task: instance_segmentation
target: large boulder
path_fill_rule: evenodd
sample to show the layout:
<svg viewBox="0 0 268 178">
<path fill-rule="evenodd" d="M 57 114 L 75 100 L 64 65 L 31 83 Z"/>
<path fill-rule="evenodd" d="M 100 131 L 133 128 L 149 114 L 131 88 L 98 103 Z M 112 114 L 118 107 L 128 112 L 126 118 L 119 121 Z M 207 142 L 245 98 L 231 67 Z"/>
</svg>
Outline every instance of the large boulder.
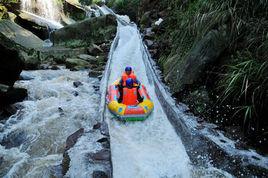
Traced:
<svg viewBox="0 0 268 178">
<path fill-rule="evenodd" d="M 18 102 L 23 101 L 26 96 L 27 98 L 27 90 L 22 88 L 15 88 L 2 84 L 0 84 L 0 110 L 2 110 L 2 108 L 8 105 Z"/>
<path fill-rule="evenodd" d="M 102 43 L 109 40 L 115 35 L 116 31 L 116 25 L 117 23 L 115 17 L 112 15 L 107 15 L 105 16 L 97 17 L 89 19 L 66 26 L 52 33 L 52 37 L 54 45 L 62 45 L 72 47 L 84 46 L 88 46 L 89 44 L 96 43 L 94 44 Z"/>
<path fill-rule="evenodd" d="M 189 52 L 184 59 L 180 59 L 176 55 L 166 60 L 164 67 L 165 81 L 170 84 L 171 90 L 174 92 L 179 92 L 183 90 L 187 86 L 195 84 L 201 80 L 204 75 L 206 70 L 212 63 L 216 63 L 223 51 L 227 48 L 229 39 L 228 35 L 224 29 L 220 30 L 212 30 L 199 41 L 195 45 Z"/>
<path fill-rule="evenodd" d="M 43 41 L 32 33 L 30 31 L 26 30 L 15 23 L 9 20 L 3 20 L 1 21 L 0 22 L 0 44 L 2 44 L 4 46 L 11 48 L 20 48 L 18 47 L 29 49 L 34 48 L 32 49 L 42 48 L 43 42 Z"/>
<path fill-rule="evenodd" d="M 10 55 L 14 58 L 14 55 L 17 56 L 16 59 L 24 62 L 26 69 L 32 69 L 37 68 L 38 64 L 40 63 L 39 58 L 39 51 L 43 46 L 43 41 L 32 33 L 13 22 L 9 20 L 1 20 L 0 23 L 0 45 L 6 49 L 11 49 L 16 51 L 16 53 Z M 10 56 L 6 56 L 2 58 L 10 58 Z M 7 63 L 8 63 L 15 59 L 11 59 L 10 59 Z M 10 64 L 8 65 L 13 65 L 14 67 L 14 64 Z M 8 51 L 4 53 L 9 53 Z M 22 65 L 17 65 L 20 66 Z"/>
<path fill-rule="evenodd" d="M 8 49 L 3 46 L 0 43 L 0 52 L 1 56 L 0 65 L 0 83 L 3 84 L 10 86 L 13 86 L 14 82 L 19 79 L 19 76 L 24 66 L 24 62 L 22 60 L 19 56 L 18 52 L 15 50 Z"/>
<path fill-rule="evenodd" d="M 89 68 L 89 62 L 86 61 L 82 59 L 76 58 L 67 58 L 65 62 L 66 63 L 66 67 L 72 70 L 79 70 Z"/>
<path fill-rule="evenodd" d="M 84 9 L 81 7 L 83 7 L 79 2 L 78 0 L 65 0 L 63 4 L 63 9 L 65 14 L 71 18 L 75 20 L 82 20 L 86 18 L 86 13 Z"/>
</svg>

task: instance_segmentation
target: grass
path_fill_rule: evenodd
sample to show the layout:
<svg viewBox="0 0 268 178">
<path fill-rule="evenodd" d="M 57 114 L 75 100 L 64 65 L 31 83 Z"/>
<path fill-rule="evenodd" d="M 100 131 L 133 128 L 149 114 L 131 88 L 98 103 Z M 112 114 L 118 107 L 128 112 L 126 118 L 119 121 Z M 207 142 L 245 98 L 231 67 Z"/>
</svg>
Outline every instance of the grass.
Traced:
<svg viewBox="0 0 268 178">
<path fill-rule="evenodd" d="M 238 53 L 234 58 L 233 56 L 232 61 L 236 61 L 235 64 L 224 66 L 226 69 L 226 73 L 222 74 L 222 78 L 219 82 L 219 86 L 218 87 L 219 91 L 222 91 L 221 98 L 220 96 L 221 103 L 229 103 L 237 105 L 237 110 L 234 114 L 234 116 L 240 115 L 243 119 L 243 127 L 245 132 L 249 132 L 252 127 L 256 132 L 260 131 L 260 125 L 264 123 L 264 119 L 265 115 L 262 114 L 268 109 L 267 105 L 268 83 L 268 60 L 259 61 L 252 56 L 250 52 L 246 52 L 245 54 Z"/>
<path fill-rule="evenodd" d="M 214 81 L 213 92 L 220 94 L 219 104 L 226 105 L 231 105 L 235 108 L 232 119 L 234 123 L 239 123 L 247 135 L 253 134 L 267 135 L 268 126 L 268 122 L 265 115 L 268 114 L 268 60 L 268 0 L 258 0 L 254 1 L 240 0 L 221 0 L 217 1 L 211 0 L 190 0 L 186 1 L 176 0 L 171 0 L 165 1 L 163 0 L 159 3 L 166 3 L 168 7 L 168 15 L 165 19 L 164 33 L 160 34 L 157 38 L 159 44 L 167 41 L 168 46 L 165 46 L 158 62 L 163 70 L 168 59 L 177 56 L 178 61 L 184 59 L 194 45 L 209 32 L 213 30 L 225 29 L 229 37 L 229 47 L 224 51 L 224 55 L 217 67 L 221 69 L 216 75 L 219 81 Z"/>
</svg>

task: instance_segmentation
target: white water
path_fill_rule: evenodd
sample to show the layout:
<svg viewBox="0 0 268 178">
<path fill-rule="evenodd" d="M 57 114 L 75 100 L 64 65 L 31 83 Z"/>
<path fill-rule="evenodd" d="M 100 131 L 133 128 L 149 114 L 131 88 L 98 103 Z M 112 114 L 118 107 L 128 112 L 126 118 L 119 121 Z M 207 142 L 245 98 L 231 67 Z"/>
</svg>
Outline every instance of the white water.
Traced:
<svg viewBox="0 0 268 178">
<path fill-rule="evenodd" d="M 99 93 L 94 90 L 93 85 L 99 85 L 98 79 L 89 78 L 86 71 L 81 71 L 75 72 L 67 70 L 40 70 L 36 71 L 25 71 L 21 74 L 34 78 L 33 80 L 21 81 L 16 82 L 16 86 L 27 88 L 29 96 L 25 101 L 15 104 L 23 106 L 17 113 L 9 118 L 5 123 L 1 125 L 0 138 L 0 143 L 6 137 L 12 133 L 19 134 L 13 138 L 22 137 L 22 145 L 8 149 L 0 145 L 0 158 L 2 157 L 4 162 L 0 165 L 0 177 L 51 177 L 58 168 L 62 160 L 62 155 L 64 150 L 66 138 L 81 127 L 85 128 L 85 130 L 90 130 L 97 121 L 97 114 L 99 99 Z M 73 85 L 74 80 L 84 83 L 76 89 Z M 85 141 L 84 145 L 88 144 Z"/>
<path fill-rule="evenodd" d="M 112 119 L 113 116 L 107 111 L 106 114 L 110 132 L 113 169 L 113 174 L 115 178 L 136 177 L 156 178 L 159 177 L 190 177 L 190 173 L 191 167 L 189 159 L 184 147 L 180 139 L 169 122 L 156 96 L 153 84 L 149 82 L 146 74 L 146 70 L 142 56 L 139 34 L 135 26 L 123 26 L 119 24 L 118 29 L 119 41 L 118 45 L 113 54 L 110 68 L 112 72 L 109 77 L 109 85 L 120 76 L 125 66 L 132 66 L 139 80 L 146 86 L 155 106 L 155 108 L 153 112 L 145 122 L 136 122 L 122 123 L 115 119 Z"/>
<path fill-rule="evenodd" d="M 61 9 L 62 9 L 61 4 L 58 3 L 61 1 L 53 0 L 21 0 L 21 9 L 25 11 L 33 13 L 50 20 L 58 21 L 59 23 L 60 19 Z"/>
</svg>

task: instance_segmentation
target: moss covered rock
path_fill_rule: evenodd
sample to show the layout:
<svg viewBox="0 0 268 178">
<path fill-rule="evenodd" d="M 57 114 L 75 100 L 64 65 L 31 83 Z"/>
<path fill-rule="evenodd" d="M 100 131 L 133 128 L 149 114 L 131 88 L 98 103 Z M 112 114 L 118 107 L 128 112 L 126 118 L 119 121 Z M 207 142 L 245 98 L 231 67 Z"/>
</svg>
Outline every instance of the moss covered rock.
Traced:
<svg viewBox="0 0 268 178">
<path fill-rule="evenodd" d="M 7 18 L 8 18 L 7 9 L 6 7 L 0 4 L 0 19 Z"/>
<path fill-rule="evenodd" d="M 111 40 L 114 35 L 115 35 L 116 31 L 116 27 L 117 23 L 115 17 L 111 15 L 106 15 L 108 16 L 94 17 L 96 18 L 87 19 L 83 21 L 73 24 L 67 26 L 56 31 L 52 34 L 53 42 L 55 45 L 62 46 L 74 47 L 83 46 L 87 46 L 93 43 L 97 43 L 96 44 Z"/>
<path fill-rule="evenodd" d="M 218 61 L 219 57 L 222 53 L 227 47 L 229 38 L 227 33 L 223 29 L 222 31 L 214 30 L 211 31 L 199 41 L 196 44 L 189 52 L 185 57 L 181 59 L 175 56 L 167 60 L 164 64 L 165 81 L 169 83 L 171 87 L 172 91 L 177 92 L 182 91 L 187 86 L 196 84 L 202 80 L 205 73 L 205 69 L 210 65 Z"/>
</svg>

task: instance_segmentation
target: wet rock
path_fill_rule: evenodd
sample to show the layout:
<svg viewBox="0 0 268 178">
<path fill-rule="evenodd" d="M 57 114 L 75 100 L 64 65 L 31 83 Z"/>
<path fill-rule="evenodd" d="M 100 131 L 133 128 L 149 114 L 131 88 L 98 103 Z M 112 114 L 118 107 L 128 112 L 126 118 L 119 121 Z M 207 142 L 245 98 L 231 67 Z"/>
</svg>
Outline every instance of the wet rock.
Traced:
<svg viewBox="0 0 268 178">
<path fill-rule="evenodd" d="M 104 41 L 109 41 L 115 35 L 117 23 L 115 17 L 112 15 L 107 15 L 105 16 L 97 17 L 84 20 L 80 22 L 66 26 L 52 33 L 53 43 L 54 45 L 79 46 L 88 46 L 89 44 L 96 43 L 96 44 L 106 42 Z"/>
<path fill-rule="evenodd" d="M 159 59 L 159 54 L 157 49 L 149 49 L 150 55 L 151 53 L 152 58 L 157 59 Z"/>
<path fill-rule="evenodd" d="M 20 80 L 32 80 L 35 79 L 31 76 L 24 74 L 20 74 L 19 79 Z"/>
<path fill-rule="evenodd" d="M 152 45 L 155 43 L 151 40 L 145 40 L 145 43 L 149 48 L 153 46 Z"/>
<path fill-rule="evenodd" d="M 81 60 L 82 59 L 91 63 L 96 63 L 97 62 L 97 58 L 93 56 L 85 54 L 81 54 L 78 56 Z"/>
<path fill-rule="evenodd" d="M 155 37 L 155 33 L 153 32 L 151 27 L 149 28 L 145 28 L 144 31 L 144 39 L 153 40 Z"/>
<path fill-rule="evenodd" d="M 24 62 L 22 60 L 19 56 L 18 52 L 16 50 L 12 50 L 8 49 L 1 45 L 1 37 L 0 38 L 0 52 L 1 56 L 0 67 L 0 83 L 10 86 L 13 86 L 14 82 L 19 79 L 19 76 L 24 66 Z M 0 35 L 1 36 L 1 33 Z"/>
<path fill-rule="evenodd" d="M 6 149 L 10 149 L 11 148 L 20 146 L 22 144 L 27 141 L 27 136 L 25 132 L 23 131 L 16 130 L 16 131 L 10 133 L 6 136 L 3 139 L 0 143 L 3 147 L 4 145 Z"/>
<path fill-rule="evenodd" d="M 52 70 L 59 70 L 60 69 L 57 65 L 53 65 L 49 68 Z"/>
<path fill-rule="evenodd" d="M 70 158 L 67 151 L 66 150 L 63 154 L 63 158 L 61 166 L 62 166 L 62 174 L 64 175 L 68 172 L 70 164 L 71 159 Z"/>
<path fill-rule="evenodd" d="M 104 137 L 98 140 L 96 141 L 100 143 L 107 142 L 110 140 L 106 137 Z"/>
<path fill-rule="evenodd" d="M 60 116 L 64 116 L 64 110 L 60 107 L 58 107 L 58 110 L 60 114 Z"/>
<path fill-rule="evenodd" d="M 78 96 L 80 94 L 76 91 L 75 91 L 71 93 L 75 96 Z"/>
<path fill-rule="evenodd" d="M 88 48 L 88 54 L 95 56 L 99 55 L 99 54 L 104 52 L 101 48 L 100 46 L 93 44 L 92 46 Z"/>
<path fill-rule="evenodd" d="M 2 108 L 0 108 L 0 122 L 1 120 L 5 120 L 7 119 L 12 115 L 16 113 L 19 108 L 19 107 L 13 105 L 9 105 L 7 106 L 6 106 Z"/>
<path fill-rule="evenodd" d="M 78 20 L 84 20 L 86 17 L 86 13 L 79 2 L 80 1 L 66 0 L 67 1 L 63 1 L 63 9 L 66 15 L 67 13 L 72 19 L 80 21 Z"/>
<path fill-rule="evenodd" d="M 103 171 L 93 171 L 93 176 L 92 174 L 93 178 L 108 178 L 108 175 Z"/>
<path fill-rule="evenodd" d="M 91 77 L 97 77 L 101 75 L 102 75 L 103 72 L 101 71 L 89 70 L 89 72 L 88 76 Z"/>
<path fill-rule="evenodd" d="M 73 82 L 74 87 L 76 87 L 76 88 L 83 85 L 83 83 L 79 81 L 74 81 L 76 82 Z"/>
<path fill-rule="evenodd" d="M 109 131 L 107 123 L 104 121 L 103 121 L 101 125 L 101 129 L 100 127 L 101 131 L 101 135 L 102 134 L 106 136 L 109 136 Z"/>
<path fill-rule="evenodd" d="M 25 29 L 29 30 L 30 31 L 41 39 L 44 40 L 49 38 L 48 32 L 48 28 L 45 23 L 43 23 L 37 20 L 36 19 L 35 17 L 28 14 L 29 13 L 20 12 L 16 18 L 16 23 Z"/>
<path fill-rule="evenodd" d="M 16 45 L 18 45 L 25 48 L 31 49 L 31 48 L 35 49 L 37 48 L 41 48 L 43 44 L 43 41 L 35 35 L 29 31 L 21 27 L 15 23 L 11 21 L 7 20 L 4 20 L 0 21 L 0 44 L 4 45 L 2 46 L 17 48 Z"/>
<path fill-rule="evenodd" d="M 84 132 L 84 128 L 81 128 L 67 138 L 66 143 L 66 145 L 65 150 L 69 150 L 70 148 L 74 146 L 77 141 L 82 135 Z"/>
<path fill-rule="evenodd" d="M 94 91 L 99 91 L 100 87 L 99 85 L 93 85 Z"/>
<path fill-rule="evenodd" d="M 95 124 L 94 123 L 93 128 L 94 130 L 99 129 L 101 127 L 101 123 L 99 122 Z"/>
<path fill-rule="evenodd" d="M 102 144 L 103 147 L 109 149 L 110 147 L 110 142 L 108 138 L 106 137 L 104 137 L 98 140 L 97 141 L 97 142 Z"/>
<path fill-rule="evenodd" d="M 81 128 L 67 138 L 66 143 L 65 150 L 63 154 L 62 167 L 62 174 L 65 175 L 69 169 L 70 161 L 71 161 L 69 156 L 68 154 L 68 150 L 74 146 L 79 138 L 83 135 L 84 131 L 84 128 Z"/>
<path fill-rule="evenodd" d="M 67 58 L 65 62 L 67 68 L 71 69 L 72 70 L 80 70 L 85 69 L 89 67 L 89 62 L 86 61 L 78 58 Z"/>
<path fill-rule="evenodd" d="M 4 160 L 4 159 L 1 155 L 0 160 L 0 166 L 3 164 Z"/>
<path fill-rule="evenodd" d="M 95 153 L 90 153 L 89 155 L 92 160 L 99 161 L 109 161 L 110 159 L 110 151 L 107 149 L 103 149 Z"/>
<path fill-rule="evenodd" d="M 27 90 L 22 88 L 17 88 L 9 87 L 6 91 L 6 89 L 1 91 L 0 89 L 0 108 L 4 106 L 9 105 L 14 103 L 23 101 L 27 96 L 28 94 L 27 95 Z"/>
<path fill-rule="evenodd" d="M 11 12 L 8 12 L 8 19 L 11 21 L 15 22 L 15 21 L 17 17 L 17 15 Z"/>
</svg>

